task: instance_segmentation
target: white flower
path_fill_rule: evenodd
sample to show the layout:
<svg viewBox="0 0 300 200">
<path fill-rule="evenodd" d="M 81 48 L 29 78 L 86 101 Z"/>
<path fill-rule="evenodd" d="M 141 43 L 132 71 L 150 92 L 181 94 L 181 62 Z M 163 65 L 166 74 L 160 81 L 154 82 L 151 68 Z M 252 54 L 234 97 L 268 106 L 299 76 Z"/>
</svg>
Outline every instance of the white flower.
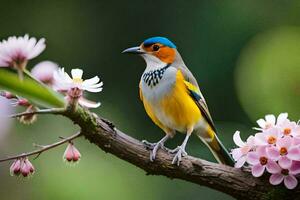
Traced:
<svg viewBox="0 0 300 200">
<path fill-rule="evenodd" d="M 70 98 L 79 97 L 78 102 L 81 105 L 85 107 L 91 108 L 95 108 L 100 106 L 100 103 L 96 103 L 88 100 L 82 97 L 82 91 L 95 92 L 93 93 L 101 92 L 102 90 L 103 82 L 100 82 L 100 80 L 98 76 L 96 76 L 90 79 L 84 80 L 82 79 L 83 71 L 84 70 L 78 69 L 72 69 L 71 71 L 72 79 L 64 70 L 64 68 L 59 68 L 58 70 L 54 72 L 54 86 L 53 86 L 55 90 L 63 92 L 68 92 L 68 94 Z"/>
<path fill-rule="evenodd" d="M 0 67 L 7 67 L 24 68 L 28 60 L 29 60 L 38 56 L 45 48 L 46 47 L 44 38 L 41 39 L 37 42 L 36 38 L 32 37 L 30 39 L 28 34 L 27 34 L 23 37 L 18 37 L 14 36 L 10 37 L 6 40 L 3 40 L 0 44 Z"/>
</svg>

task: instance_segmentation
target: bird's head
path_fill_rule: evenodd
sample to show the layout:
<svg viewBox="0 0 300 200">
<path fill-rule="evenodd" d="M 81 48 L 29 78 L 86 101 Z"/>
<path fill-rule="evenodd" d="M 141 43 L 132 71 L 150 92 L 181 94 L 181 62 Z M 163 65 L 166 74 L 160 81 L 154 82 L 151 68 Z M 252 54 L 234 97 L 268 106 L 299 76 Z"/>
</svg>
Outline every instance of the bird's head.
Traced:
<svg viewBox="0 0 300 200">
<path fill-rule="evenodd" d="M 176 57 L 177 50 L 175 44 L 173 43 L 168 39 L 164 37 L 153 37 L 146 39 L 140 46 L 128 48 L 124 50 L 122 53 L 138 54 L 140 55 L 145 59 L 146 63 L 151 65 L 160 64 L 164 63 L 169 64 L 173 63 Z"/>
</svg>

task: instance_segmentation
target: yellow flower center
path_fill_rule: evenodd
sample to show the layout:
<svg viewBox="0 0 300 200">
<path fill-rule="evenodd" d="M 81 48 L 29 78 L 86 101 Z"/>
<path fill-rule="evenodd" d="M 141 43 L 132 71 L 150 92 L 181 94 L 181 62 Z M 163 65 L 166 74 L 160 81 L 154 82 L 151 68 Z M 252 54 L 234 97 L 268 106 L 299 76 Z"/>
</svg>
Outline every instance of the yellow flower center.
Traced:
<svg viewBox="0 0 300 200">
<path fill-rule="evenodd" d="M 287 148 L 283 147 L 281 147 L 280 150 L 280 155 L 286 155 L 287 153 Z"/>
<path fill-rule="evenodd" d="M 291 129 L 289 128 L 285 128 L 283 131 L 284 135 L 289 135 L 291 133 Z"/>
<path fill-rule="evenodd" d="M 267 141 L 268 141 L 269 144 L 275 144 L 277 139 L 275 138 L 277 137 L 271 136 L 270 136 Z"/>
<path fill-rule="evenodd" d="M 73 78 L 73 82 L 76 83 L 82 83 L 84 81 L 80 78 Z"/>
</svg>

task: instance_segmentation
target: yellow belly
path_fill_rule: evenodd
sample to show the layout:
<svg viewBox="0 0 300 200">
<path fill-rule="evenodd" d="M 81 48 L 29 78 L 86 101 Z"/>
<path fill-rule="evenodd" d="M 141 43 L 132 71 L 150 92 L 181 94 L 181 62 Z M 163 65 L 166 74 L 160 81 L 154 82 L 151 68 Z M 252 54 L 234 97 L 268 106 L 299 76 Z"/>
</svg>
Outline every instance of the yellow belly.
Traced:
<svg viewBox="0 0 300 200">
<path fill-rule="evenodd" d="M 184 132 L 188 129 L 193 128 L 199 121 L 202 116 L 200 111 L 198 107 L 194 101 L 190 96 L 184 82 L 184 77 L 179 69 L 176 75 L 176 81 L 174 86 L 171 91 L 164 96 L 158 103 L 154 105 L 144 100 L 144 104 L 146 111 L 152 120 L 161 128 L 166 132 L 171 130 L 175 130 L 179 131 Z"/>
</svg>

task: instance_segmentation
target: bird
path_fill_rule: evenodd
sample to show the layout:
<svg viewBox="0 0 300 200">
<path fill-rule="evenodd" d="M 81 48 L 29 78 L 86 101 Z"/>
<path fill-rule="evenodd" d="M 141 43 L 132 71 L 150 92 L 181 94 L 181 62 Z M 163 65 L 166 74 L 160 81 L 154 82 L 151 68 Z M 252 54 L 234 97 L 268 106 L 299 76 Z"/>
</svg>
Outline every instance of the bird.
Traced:
<svg viewBox="0 0 300 200">
<path fill-rule="evenodd" d="M 146 67 L 141 77 L 139 85 L 139 95 L 146 112 L 155 124 L 164 131 L 165 135 L 162 139 L 155 143 L 151 143 L 145 140 L 143 142 L 151 149 L 150 158 L 150 162 L 155 160 L 159 149 L 166 149 L 165 142 L 174 136 L 178 132 L 186 134 L 185 138 L 181 145 L 172 150 L 168 150 L 170 153 L 175 154 L 172 163 L 179 166 L 183 157 L 187 156 L 186 147 L 188 141 L 192 133 L 195 133 L 200 139 L 210 150 L 215 158 L 219 163 L 232 166 L 234 163 L 229 153 L 219 139 L 216 133 L 217 132 L 206 102 L 198 84 L 195 78 L 184 62 L 174 43 L 166 37 L 157 36 L 146 39 L 138 46 L 125 49 L 122 53 L 133 54 L 139 55 L 146 61 Z"/>
</svg>

